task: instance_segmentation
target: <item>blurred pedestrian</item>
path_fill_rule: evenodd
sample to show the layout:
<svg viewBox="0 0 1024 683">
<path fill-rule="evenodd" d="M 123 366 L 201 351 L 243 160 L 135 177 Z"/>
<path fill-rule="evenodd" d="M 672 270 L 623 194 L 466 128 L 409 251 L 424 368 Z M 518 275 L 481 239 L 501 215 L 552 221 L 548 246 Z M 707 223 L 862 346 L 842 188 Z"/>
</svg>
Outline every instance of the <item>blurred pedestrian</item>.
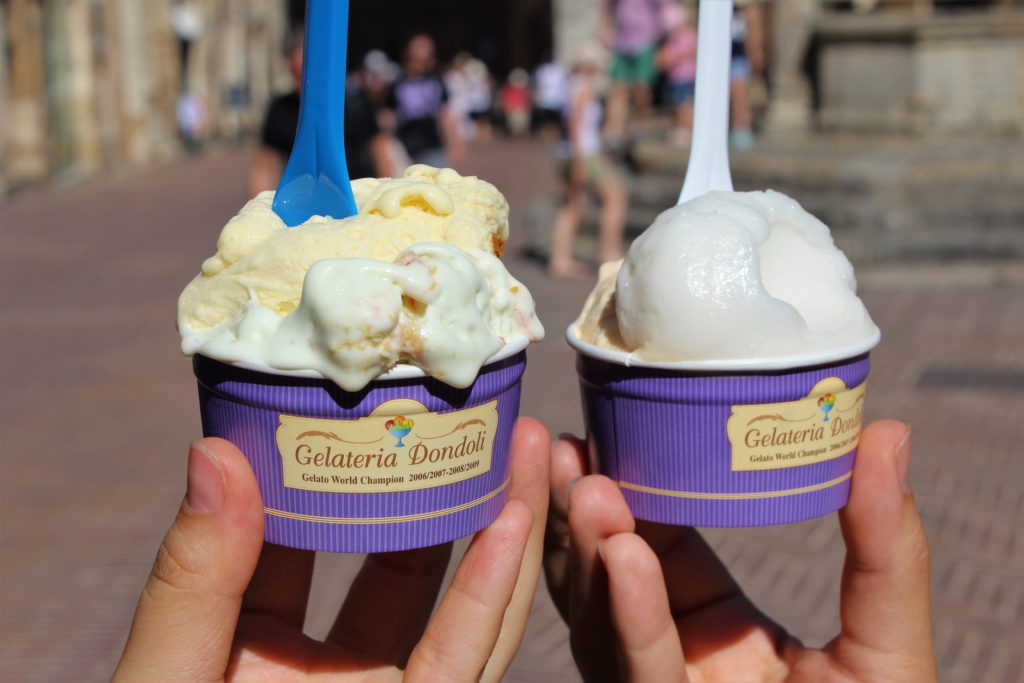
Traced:
<svg viewBox="0 0 1024 683">
<path fill-rule="evenodd" d="M 384 52 L 375 48 L 365 55 L 356 76 L 356 84 L 364 98 L 365 109 L 373 114 L 374 122 L 365 121 L 364 131 L 369 133 L 375 125 L 379 132 L 372 140 L 370 146 L 376 177 L 394 177 L 410 165 L 410 161 L 403 147 L 394 134 L 396 126 L 393 115 L 386 107 L 391 89 L 401 70 L 398 64 L 390 60 Z M 346 123 L 346 145 L 349 144 L 349 124 Z M 358 146 L 365 143 L 353 139 L 352 144 Z"/>
<path fill-rule="evenodd" d="M 730 69 L 730 147 L 740 151 L 750 149 L 753 144 L 753 125 L 750 98 L 750 83 L 752 72 L 764 72 L 764 51 L 763 30 L 760 5 L 755 2 L 746 2 L 734 9 L 731 29 L 732 39 L 732 49 Z"/>
<path fill-rule="evenodd" d="M 397 172 L 399 162 L 394 153 L 395 142 L 392 134 L 380 126 L 379 118 L 382 83 L 386 87 L 387 72 L 382 70 L 377 57 L 365 58 L 350 81 L 346 90 L 344 139 L 348 169 L 351 178 L 378 177 L 393 177 Z"/>
<path fill-rule="evenodd" d="M 470 86 L 466 70 L 466 66 L 472 57 L 467 52 L 459 52 L 444 71 L 442 77 L 449 96 L 448 105 L 455 120 L 455 131 L 463 141 L 467 141 L 473 137 L 473 125 L 469 115 Z"/>
<path fill-rule="evenodd" d="M 523 69 L 517 68 L 510 73 L 506 83 L 503 87 L 501 93 L 502 108 L 505 118 L 507 129 L 514 136 L 520 136 L 527 132 L 530 124 L 531 104 L 529 85 L 529 74 Z"/>
<path fill-rule="evenodd" d="M 260 144 L 250 165 L 248 181 L 248 194 L 252 197 L 262 191 L 276 189 L 292 149 L 299 121 L 304 31 L 298 29 L 290 32 L 285 45 L 285 54 L 293 80 L 294 90 L 274 98 L 269 104 L 260 133 Z M 381 130 L 377 120 L 377 108 L 362 85 L 367 82 L 362 68 L 355 84 L 350 84 L 346 91 L 344 136 L 348 169 L 351 178 L 387 176 L 393 175 L 395 168 L 388 156 L 388 138 Z"/>
<path fill-rule="evenodd" d="M 492 136 L 492 120 L 494 99 L 492 78 L 487 66 L 482 60 L 473 58 L 466 64 L 465 69 L 468 91 L 468 99 L 469 117 L 473 125 L 473 139 L 480 142 L 488 142 Z"/>
<path fill-rule="evenodd" d="M 457 122 L 449 105 L 449 93 L 443 81 L 436 71 L 436 53 L 434 39 L 425 33 L 418 33 L 409 38 L 403 54 L 402 73 L 392 87 L 388 100 L 388 107 L 396 117 L 396 135 L 412 162 L 438 167 L 460 164 L 464 154 L 464 145 L 456 130 Z"/>
<path fill-rule="evenodd" d="M 186 150 L 190 152 L 199 151 L 206 128 L 207 114 L 206 103 L 202 96 L 193 90 L 184 90 L 179 96 L 176 103 L 176 119 L 180 136 Z"/>
<path fill-rule="evenodd" d="M 563 114 L 568 102 L 569 76 L 565 68 L 554 60 L 549 53 L 548 59 L 535 70 L 533 94 L 534 108 L 534 129 L 545 136 L 562 136 Z"/>
<path fill-rule="evenodd" d="M 603 32 L 606 45 L 612 49 L 614 54 L 610 74 L 613 82 L 608 97 L 608 117 L 605 128 L 605 135 L 610 146 L 616 147 L 624 143 L 632 110 L 637 118 L 642 118 L 649 112 L 651 101 L 651 89 L 657 77 L 655 58 L 657 44 L 663 34 L 662 15 L 667 0 L 604 0 Z"/>
<path fill-rule="evenodd" d="M 664 12 L 664 20 L 668 34 L 657 55 L 658 66 L 666 73 L 666 102 L 674 108 L 675 126 L 670 135 L 670 141 L 677 146 L 688 144 L 691 138 L 693 123 L 693 107 L 695 88 L 697 36 L 695 28 L 689 20 L 688 11 L 685 7 L 673 3 L 666 6 Z"/>
<path fill-rule="evenodd" d="M 628 199 L 625 186 L 611 162 L 602 152 L 601 135 L 602 109 L 597 90 L 597 81 L 604 67 L 604 52 L 597 44 L 585 44 L 573 60 L 569 100 L 565 114 L 567 137 L 561 147 L 561 163 L 564 180 L 564 199 L 552 227 L 552 241 L 548 272 L 553 278 L 582 278 L 590 276 L 590 269 L 574 258 L 574 242 L 582 216 L 584 201 L 588 190 L 596 194 L 601 204 L 599 228 L 599 257 L 603 262 L 622 258 L 622 238 Z"/>
<path fill-rule="evenodd" d="M 378 49 L 372 49 L 365 55 L 360 66 L 361 84 L 365 93 L 377 107 L 383 107 L 386 103 L 392 85 L 398 77 L 401 68 L 387 57 L 384 52 Z"/>
</svg>

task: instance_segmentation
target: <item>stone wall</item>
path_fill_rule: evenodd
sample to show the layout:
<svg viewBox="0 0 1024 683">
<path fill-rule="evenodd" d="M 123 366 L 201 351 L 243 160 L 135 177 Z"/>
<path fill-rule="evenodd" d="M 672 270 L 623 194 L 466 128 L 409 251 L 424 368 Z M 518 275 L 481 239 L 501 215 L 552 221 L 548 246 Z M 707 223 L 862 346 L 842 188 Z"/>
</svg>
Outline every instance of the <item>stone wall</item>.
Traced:
<svg viewBox="0 0 1024 683">
<path fill-rule="evenodd" d="M 983 11 L 952 14 L 879 12 L 862 16 L 821 13 L 815 27 L 818 72 L 819 122 L 824 129 L 923 133 L 934 132 L 1024 134 L 1024 9 L 998 8 Z"/>
<path fill-rule="evenodd" d="M 162 162 L 179 154 L 182 148 L 177 130 L 176 103 L 185 84 L 205 102 L 207 124 L 203 138 L 234 138 L 256 127 L 270 96 L 291 83 L 286 67 L 279 55 L 287 25 L 286 6 L 281 0 L 10 0 L 0 4 L 0 143 L 0 198 L 10 188 L 60 177 L 74 177 L 125 164 L 139 166 Z M 200 29 L 191 42 L 186 75 L 183 71 L 179 36 L 172 23 L 172 10 L 187 5 L 198 16 Z"/>
</svg>

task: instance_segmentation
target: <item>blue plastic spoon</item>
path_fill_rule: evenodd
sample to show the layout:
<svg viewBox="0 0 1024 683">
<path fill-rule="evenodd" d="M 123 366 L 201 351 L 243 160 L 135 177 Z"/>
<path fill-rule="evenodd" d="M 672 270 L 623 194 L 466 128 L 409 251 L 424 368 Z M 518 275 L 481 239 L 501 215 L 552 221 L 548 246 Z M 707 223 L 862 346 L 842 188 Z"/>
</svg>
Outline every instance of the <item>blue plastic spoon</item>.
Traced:
<svg viewBox="0 0 1024 683">
<path fill-rule="evenodd" d="M 307 0 L 300 115 L 296 138 L 273 203 L 273 209 L 288 226 L 300 225 L 312 216 L 319 215 L 341 218 L 355 215 L 357 211 L 348 173 L 344 145 L 344 119 L 349 0 Z"/>
</svg>

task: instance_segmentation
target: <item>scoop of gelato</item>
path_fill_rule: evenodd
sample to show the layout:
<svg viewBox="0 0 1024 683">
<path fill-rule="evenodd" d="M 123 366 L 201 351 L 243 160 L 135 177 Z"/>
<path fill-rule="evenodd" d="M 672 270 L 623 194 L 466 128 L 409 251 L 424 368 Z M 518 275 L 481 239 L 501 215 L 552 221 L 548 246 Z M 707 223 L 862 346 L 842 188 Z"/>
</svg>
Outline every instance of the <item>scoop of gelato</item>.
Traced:
<svg viewBox="0 0 1024 683">
<path fill-rule="evenodd" d="M 853 267 L 833 242 L 829 229 L 790 198 L 776 191 L 738 193 L 712 192 L 663 212 L 633 244 L 621 265 L 605 264 L 598 284 L 572 330 L 581 341 L 633 353 L 638 358 L 655 361 L 738 359 L 772 357 L 838 348 L 872 337 L 878 331 L 857 295 Z"/>
<path fill-rule="evenodd" d="M 363 179 L 352 183 L 360 213 L 342 220 L 315 216 L 301 226 L 288 228 L 272 210 L 273 192 L 261 193 L 222 229 L 216 254 L 204 262 L 202 272 L 186 287 L 179 300 L 178 325 L 185 354 L 197 353 L 228 362 L 243 362 L 280 370 L 315 370 L 353 392 L 398 363 L 409 363 L 454 386 L 471 385 L 482 365 L 506 344 L 537 341 L 544 335 L 528 290 L 511 276 L 498 258 L 508 234 L 508 207 L 502 196 L 491 184 L 444 169 L 414 166 L 400 179 Z"/>
</svg>

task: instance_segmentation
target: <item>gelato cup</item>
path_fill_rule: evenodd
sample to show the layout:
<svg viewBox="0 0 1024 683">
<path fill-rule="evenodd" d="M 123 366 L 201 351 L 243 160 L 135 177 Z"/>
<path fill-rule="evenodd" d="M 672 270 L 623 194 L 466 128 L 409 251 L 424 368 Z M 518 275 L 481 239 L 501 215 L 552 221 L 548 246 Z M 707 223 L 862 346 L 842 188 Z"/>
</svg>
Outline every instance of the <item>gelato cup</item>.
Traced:
<svg viewBox="0 0 1024 683">
<path fill-rule="evenodd" d="M 664 362 L 642 361 L 629 352 L 599 347 L 580 340 L 570 326 L 567 339 L 577 353 L 583 408 L 593 469 L 616 481 L 634 515 L 639 519 L 677 525 L 732 527 L 769 525 L 801 521 L 830 513 L 846 505 L 861 427 L 870 350 L 878 343 L 879 333 L 848 347 L 831 351 L 765 358 Z"/>
<path fill-rule="evenodd" d="M 344 552 L 394 551 L 438 544 L 475 532 L 496 519 L 507 497 L 509 444 L 518 409 L 526 346 L 545 336 L 530 291 L 510 274 L 499 258 L 508 235 L 508 202 L 492 184 L 448 170 L 413 165 L 400 178 L 360 179 L 351 183 L 359 213 L 346 217 L 313 216 L 298 226 L 288 226 L 274 210 L 274 193 L 264 191 L 248 202 L 221 230 L 216 250 L 179 296 L 177 321 L 184 354 L 194 356 L 204 434 L 231 440 L 248 456 L 258 480 L 266 513 L 265 539 L 296 548 Z"/>
<path fill-rule="evenodd" d="M 527 341 L 507 345 L 482 367 L 475 381 L 468 388 L 454 388 L 409 365 L 399 365 L 354 393 L 312 371 L 285 372 L 243 363 L 226 363 L 197 354 L 194 358 L 204 435 L 222 437 L 236 444 L 249 459 L 259 484 L 266 515 L 265 539 L 270 542 L 303 549 L 360 553 L 402 550 L 439 544 L 476 532 L 496 519 L 506 500 L 509 480 L 509 444 L 518 412 Z"/>
</svg>

